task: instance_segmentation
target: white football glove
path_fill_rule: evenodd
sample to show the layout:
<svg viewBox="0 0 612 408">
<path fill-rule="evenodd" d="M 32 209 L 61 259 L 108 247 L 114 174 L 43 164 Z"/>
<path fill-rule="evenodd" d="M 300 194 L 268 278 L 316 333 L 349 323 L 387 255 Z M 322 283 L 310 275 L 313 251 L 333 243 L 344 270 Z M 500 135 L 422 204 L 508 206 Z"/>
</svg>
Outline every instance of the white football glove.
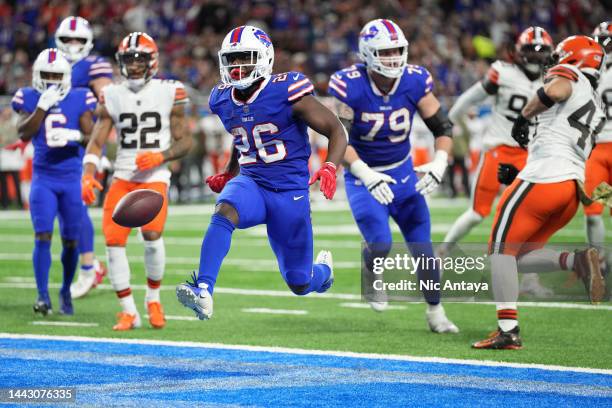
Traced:
<svg viewBox="0 0 612 408">
<path fill-rule="evenodd" d="M 74 141 L 78 142 L 82 139 L 82 135 L 80 131 L 74 129 L 56 128 L 52 128 L 46 132 L 47 145 L 54 148 L 61 147 L 65 146 L 69 141 Z"/>
<path fill-rule="evenodd" d="M 37 107 L 44 111 L 47 111 L 53 106 L 63 99 L 65 95 L 57 86 L 53 85 L 43 92 L 40 97 L 38 102 Z"/>
<path fill-rule="evenodd" d="M 386 174 L 378 172 L 372 169 L 365 163 L 361 160 L 357 160 L 350 165 L 350 172 L 361 180 L 373 197 L 380 203 L 384 205 L 391 204 L 394 198 L 394 194 L 389 185 L 389 183 L 396 184 L 396 180 Z"/>
<path fill-rule="evenodd" d="M 426 174 L 416 183 L 416 190 L 423 195 L 428 195 L 434 191 L 442 181 L 445 172 L 448 165 L 448 152 L 441 150 L 436 150 L 434 159 L 430 162 L 413 169 L 417 172 Z"/>
</svg>

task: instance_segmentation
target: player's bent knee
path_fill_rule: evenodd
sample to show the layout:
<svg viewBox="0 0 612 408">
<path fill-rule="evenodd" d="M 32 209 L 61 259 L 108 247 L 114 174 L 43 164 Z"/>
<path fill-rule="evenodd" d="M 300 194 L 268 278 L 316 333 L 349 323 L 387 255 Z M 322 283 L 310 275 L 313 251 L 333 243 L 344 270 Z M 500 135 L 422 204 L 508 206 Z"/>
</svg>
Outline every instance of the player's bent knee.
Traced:
<svg viewBox="0 0 612 408">
<path fill-rule="evenodd" d="M 307 295 L 310 284 L 296 285 L 288 284 L 288 286 L 293 293 L 299 296 Z"/>
<path fill-rule="evenodd" d="M 50 232 L 44 232 L 42 233 L 36 233 L 35 235 L 35 239 L 39 241 L 51 241 L 52 237 L 52 233 Z"/>
<path fill-rule="evenodd" d="M 145 241 L 155 241 L 161 238 L 162 233 L 158 231 L 142 231 L 142 234 Z"/>
<path fill-rule="evenodd" d="M 222 216 L 226 218 L 236 226 L 238 225 L 239 217 L 236 209 L 230 204 L 226 202 L 220 202 L 215 208 L 215 213 Z"/>
<path fill-rule="evenodd" d="M 78 247 L 78 241 L 79 240 L 62 238 L 62 243 L 63 247 L 69 249 L 73 249 Z"/>
</svg>

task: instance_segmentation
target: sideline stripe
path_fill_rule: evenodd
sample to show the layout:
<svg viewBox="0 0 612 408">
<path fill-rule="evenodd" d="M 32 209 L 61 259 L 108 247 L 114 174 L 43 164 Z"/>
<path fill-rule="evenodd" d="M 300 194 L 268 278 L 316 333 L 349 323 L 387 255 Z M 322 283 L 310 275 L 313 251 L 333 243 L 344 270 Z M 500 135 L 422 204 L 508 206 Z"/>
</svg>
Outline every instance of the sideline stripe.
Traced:
<svg viewBox="0 0 612 408">
<path fill-rule="evenodd" d="M 518 306 L 523 307 L 587 310 L 612 311 L 612 305 L 593 305 L 585 303 L 545 302 L 527 302 L 518 302 Z M 244 296 L 259 296 L 296 298 L 296 295 L 289 291 L 233 288 L 215 287 L 215 293 L 239 295 Z M 363 300 L 360 294 L 341 293 L 316 293 L 312 292 L 307 298 L 312 299 L 358 300 L 357 301 Z M 0 283 L 0 289 L 36 289 L 35 283 L 21 282 L 14 282 L 10 283 Z M 473 302 L 468 302 L 446 301 L 445 304 L 487 305 L 495 305 L 496 303 L 491 301 Z M 146 290 L 147 285 L 130 285 L 131 290 Z M 108 284 L 99 284 L 96 289 L 113 290 L 112 286 Z M 163 291 L 175 291 L 175 287 L 171 285 L 165 285 L 159 289 Z M 57 289 L 61 288 L 61 284 L 57 283 L 51 283 L 48 288 Z M 420 301 L 407 301 L 402 304 L 424 304 Z"/>
<path fill-rule="evenodd" d="M 81 342 L 94 342 L 110 343 L 180 347 L 233 350 L 287 354 L 327 356 L 368 359 L 403 361 L 442 364 L 455 364 L 472 366 L 505 367 L 527 369 L 538 369 L 550 371 L 573 372 L 608 375 L 612 376 L 612 369 L 604 369 L 538 364 L 501 362 L 497 361 L 447 358 L 437 357 L 425 357 L 405 355 L 366 353 L 361 353 L 345 351 L 337 351 L 280 347 L 244 345 L 236 345 L 217 343 L 138 339 L 116 338 L 98 338 L 79 336 L 65 336 L 22 334 L 0 332 L 0 338 L 13 339 L 51 340 Z"/>
</svg>

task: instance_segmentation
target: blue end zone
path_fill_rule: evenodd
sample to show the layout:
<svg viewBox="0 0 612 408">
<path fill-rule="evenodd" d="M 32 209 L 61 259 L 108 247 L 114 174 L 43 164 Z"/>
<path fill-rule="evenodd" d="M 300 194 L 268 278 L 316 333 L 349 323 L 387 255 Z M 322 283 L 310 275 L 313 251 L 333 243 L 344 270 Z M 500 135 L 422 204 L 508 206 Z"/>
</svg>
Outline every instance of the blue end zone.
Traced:
<svg viewBox="0 0 612 408">
<path fill-rule="evenodd" d="M 494 367 L 330 356 L 295 354 L 213 348 L 35 339 L 14 339 L 0 338 L 0 355 L 3 359 L 0 374 L 0 387 L 55 386 L 76 386 L 78 403 L 96 405 L 127 405 L 218 406 L 222 405 L 343 406 L 351 405 L 368 406 L 479 406 L 569 406 L 612 407 L 612 375 L 557 371 L 526 368 Z"/>
</svg>

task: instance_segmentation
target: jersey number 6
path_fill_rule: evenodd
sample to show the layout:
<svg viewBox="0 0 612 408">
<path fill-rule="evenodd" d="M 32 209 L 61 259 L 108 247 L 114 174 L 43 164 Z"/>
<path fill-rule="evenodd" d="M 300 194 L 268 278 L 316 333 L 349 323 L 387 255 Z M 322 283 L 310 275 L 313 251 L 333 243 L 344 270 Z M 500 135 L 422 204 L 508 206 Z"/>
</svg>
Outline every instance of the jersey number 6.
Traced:
<svg viewBox="0 0 612 408">
<path fill-rule="evenodd" d="M 256 150 L 251 151 L 251 145 L 247 128 L 240 126 L 231 129 L 232 136 L 240 138 L 234 142 L 236 149 L 241 153 L 238 161 L 240 165 L 245 165 L 257 163 L 257 156 L 262 161 L 267 164 L 282 160 L 286 157 L 287 153 L 285 146 L 282 140 L 274 139 L 264 142 L 261 136 L 267 134 L 272 135 L 278 133 L 278 127 L 272 123 L 269 122 L 255 125 L 252 130 L 252 140 Z M 266 148 L 274 147 L 276 151 L 270 153 Z"/>
</svg>

